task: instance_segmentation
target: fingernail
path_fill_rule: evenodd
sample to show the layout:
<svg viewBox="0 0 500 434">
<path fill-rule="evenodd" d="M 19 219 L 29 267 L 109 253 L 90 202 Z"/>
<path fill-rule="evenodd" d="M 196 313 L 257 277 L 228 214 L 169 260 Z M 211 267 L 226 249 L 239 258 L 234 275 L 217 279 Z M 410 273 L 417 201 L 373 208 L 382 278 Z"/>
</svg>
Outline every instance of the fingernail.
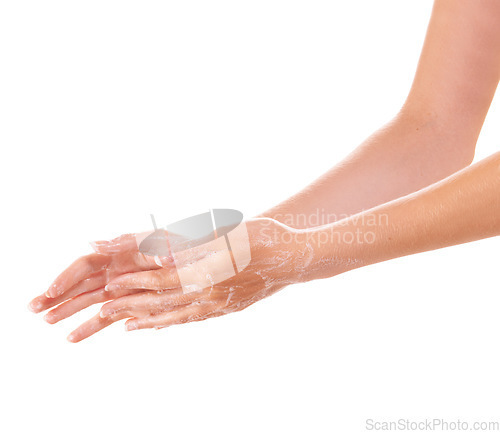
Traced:
<svg viewBox="0 0 500 434">
<path fill-rule="evenodd" d="M 34 303 L 30 302 L 27 307 L 28 307 L 29 310 L 34 313 L 38 313 L 38 312 L 40 308 L 41 307 L 39 303 Z"/>
<path fill-rule="evenodd" d="M 121 252 L 120 251 L 120 244 L 116 245 L 111 241 L 91 241 L 93 242 L 89 242 L 89 243 L 96 253 L 101 254 L 108 255 Z"/>
<path fill-rule="evenodd" d="M 56 284 L 52 284 L 46 292 L 45 295 L 48 298 L 54 298 L 58 296 L 58 288 Z"/>
<path fill-rule="evenodd" d="M 126 323 L 125 325 L 125 329 L 126 331 L 130 331 L 137 330 L 138 329 L 138 325 L 134 323 Z"/>
<path fill-rule="evenodd" d="M 115 310 L 101 310 L 100 312 L 100 316 L 101 318 L 105 318 L 114 315 L 116 313 Z"/>
<path fill-rule="evenodd" d="M 110 243 L 110 241 L 106 240 L 101 240 L 97 241 L 93 241 L 92 240 L 91 245 L 99 246 L 103 246 L 111 244 Z"/>
<path fill-rule="evenodd" d="M 70 342 L 74 343 L 76 339 L 76 338 L 73 334 L 69 334 L 71 335 L 68 335 L 67 340 Z"/>
<path fill-rule="evenodd" d="M 119 285 L 113 284 L 107 284 L 104 288 L 105 291 L 110 291 L 119 289 Z"/>
<path fill-rule="evenodd" d="M 43 319 L 50 324 L 51 323 L 51 319 L 53 319 L 51 314 L 49 313 L 48 313 L 44 315 Z"/>
<path fill-rule="evenodd" d="M 104 288 L 105 291 L 112 291 L 121 289 L 120 284 L 114 283 L 108 283 Z"/>
<path fill-rule="evenodd" d="M 101 254 L 105 254 L 114 253 L 116 249 L 114 249 L 110 247 L 111 243 L 108 241 L 91 241 L 89 243 L 92 248 L 96 253 Z"/>
</svg>

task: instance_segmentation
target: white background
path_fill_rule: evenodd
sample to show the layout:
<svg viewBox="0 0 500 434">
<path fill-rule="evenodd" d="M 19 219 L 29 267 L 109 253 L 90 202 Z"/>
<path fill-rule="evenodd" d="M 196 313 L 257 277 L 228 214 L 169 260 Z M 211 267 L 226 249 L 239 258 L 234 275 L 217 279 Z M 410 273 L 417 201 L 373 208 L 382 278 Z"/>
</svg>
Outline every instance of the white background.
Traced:
<svg viewBox="0 0 500 434">
<path fill-rule="evenodd" d="M 499 420 L 500 389 L 499 238 L 492 239 L 379 264 L 330 279 L 288 288 L 238 314 L 157 331 L 124 332 L 120 323 L 79 344 L 68 344 L 64 337 L 99 308 L 95 307 L 51 327 L 25 307 L 30 299 L 46 290 L 57 274 L 79 256 L 90 252 L 89 241 L 152 228 L 148 215 L 153 212 L 161 225 L 216 207 L 237 208 L 250 217 L 285 199 L 324 172 L 397 112 L 411 84 L 431 9 L 431 0 L 263 1 L 15 1 L 0 3 L 0 136 L 1 148 L 3 309 L 1 319 L 1 387 L 3 398 L 0 431 L 12 433 L 165 432 L 272 433 L 277 432 L 364 433 L 366 419 L 439 418 L 454 420 Z M 493 104 L 479 141 L 476 159 L 500 149 L 500 101 Z"/>
</svg>

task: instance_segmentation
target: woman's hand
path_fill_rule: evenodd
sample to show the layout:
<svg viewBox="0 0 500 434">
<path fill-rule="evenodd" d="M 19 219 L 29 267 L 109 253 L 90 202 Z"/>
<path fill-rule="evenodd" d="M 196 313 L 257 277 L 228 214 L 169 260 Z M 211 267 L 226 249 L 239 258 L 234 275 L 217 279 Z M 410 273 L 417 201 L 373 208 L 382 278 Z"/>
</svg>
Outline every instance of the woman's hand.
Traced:
<svg viewBox="0 0 500 434">
<path fill-rule="evenodd" d="M 239 268 L 236 259 L 249 247 L 250 255 L 248 265 L 231 277 L 219 282 L 228 271 L 228 254 L 224 243 L 210 243 L 175 253 L 169 258 L 162 258 L 161 269 L 152 257 L 148 257 L 137 251 L 137 243 L 132 242 L 134 236 L 127 235 L 110 242 L 97 243 L 95 249 L 103 254 L 92 255 L 76 262 L 57 279 L 49 295 L 55 295 L 62 292 L 56 288 L 63 288 L 62 294 L 52 299 L 41 296 L 42 310 L 66 300 L 63 304 L 50 312 L 48 320 L 53 317 L 62 319 L 91 304 L 108 300 L 113 300 L 103 306 L 100 313 L 76 329 L 67 339 L 74 342 L 80 341 L 116 321 L 128 318 L 125 329 L 160 328 L 192 321 L 197 321 L 238 311 L 298 280 L 300 276 L 305 257 L 311 254 L 307 247 L 297 242 L 298 232 L 271 219 L 253 219 L 245 223 L 248 235 L 243 234 L 231 239 L 230 247 L 233 260 L 232 267 Z M 97 277 L 105 263 L 105 275 L 109 277 L 109 269 L 113 270 L 114 278 Z M 102 287 L 89 292 L 84 291 L 95 286 L 99 283 Z M 41 301 L 39 296 L 32 303 Z M 92 286 L 87 281 L 94 279 Z M 94 273 L 90 278 L 88 272 Z"/>
<path fill-rule="evenodd" d="M 105 287 L 114 277 L 127 273 L 157 269 L 160 268 L 153 257 L 142 254 L 137 248 L 136 235 L 128 234 L 111 241 L 103 241 L 92 244 L 97 252 L 105 251 L 110 252 L 106 255 L 96 253 L 81 257 L 74 262 L 58 276 L 47 292 L 37 297 L 30 302 L 29 307 L 33 312 L 38 313 L 54 307 L 45 317 L 46 321 L 52 324 L 70 316 L 79 311 L 91 305 L 113 299 L 125 295 L 138 292 L 141 290 L 118 290 L 106 291 Z M 167 266 L 168 260 L 164 260 Z M 119 245 L 120 249 L 115 248 Z"/>
<path fill-rule="evenodd" d="M 126 323 L 127 331 L 143 328 L 160 328 L 191 321 L 197 321 L 241 310 L 257 301 L 274 293 L 287 285 L 296 281 L 300 271 L 299 264 L 303 255 L 295 236 L 297 232 L 271 219 L 255 219 L 246 223 L 251 254 L 250 262 L 245 268 L 231 277 L 213 285 L 202 286 L 203 282 L 210 281 L 225 272 L 227 251 L 215 248 L 208 249 L 203 245 L 181 253 L 176 258 L 177 269 L 166 267 L 156 270 L 122 275 L 110 282 L 108 288 L 115 291 L 126 291 L 140 288 L 151 291 L 122 297 L 103 305 L 100 315 L 103 318 L 121 318 L 125 315 L 132 318 Z M 238 256 L 238 252 L 245 249 L 245 239 L 232 239 L 231 244 L 232 255 Z M 179 275 L 183 275 L 183 283 L 179 279 Z"/>
</svg>

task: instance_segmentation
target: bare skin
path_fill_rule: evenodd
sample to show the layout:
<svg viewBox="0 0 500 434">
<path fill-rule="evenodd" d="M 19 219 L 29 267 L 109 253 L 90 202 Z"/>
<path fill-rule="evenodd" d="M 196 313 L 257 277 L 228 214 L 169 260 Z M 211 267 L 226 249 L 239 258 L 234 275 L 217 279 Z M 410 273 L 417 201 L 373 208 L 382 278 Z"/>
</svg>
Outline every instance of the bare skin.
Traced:
<svg viewBox="0 0 500 434">
<path fill-rule="evenodd" d="M 467 166 L 472 162 L 476 142 L 499 81 L 500 69 L 500 2 L 493 0 L 436 0 L 415 77 L 409 94 L 401 109 L 392 120 L 368 138 L 345 159 L 306 188 L 289 199 L 261 214 L 296 228 L 310 227 L 319 224 L 311 217 L 321 211 L 321 224 L 329 223 L 411 193 L 438 181 Z"/>
<path fill-rule="evenodd" d="M 48 323 L 55 323 L 92 304 L 105 302 L 99 314 L 82 325 L 67 338 L 73 342 L 80 341 L 118 320 L 127 319 L 126 329 L 159 328 L 190 321 L 196 321 L 240 310 L 290 284 L 329 277 L 360 267 L 402 256 L 493 236 L 500 235 L 500 153 L 471 166 L 475 145 L 500 77 L 500 2 L 496 0 L 436 0 L 413 85 L 402 108 L 393 120 L 371 136 L 346 159 L 301 192 L 247 223 L 252 256 L 248 268 L 223 282 L 186 295 L 180 287 L 177 272 L 170 257 L 162 258 L 161 265 L 139 252 L 130 234 L 95 245 L 96 253 L 79 259 L 59 276 L 49 290 L 32 301 L 29 307 L 36 312 L 52 309 L 46 316 Z M 210 256 L 212 261 L 207 269 L 217 266 L 217 256 L 198 250 L 187 266 L 203 263 Z M 307 218 L 319 211 L 324 215 L 318 227 Z"/>
<path fill-rule="evenodd" d="M 55 306 L 46 316 L 46 320 L 53 324 L 93 304 L 113 300 L 103 306 L 100 313 L 82 325 L 67 337 L 72 342 L 78 342 L 119 320 L 130 318 L 126 325 L 127 330 L 146 328 L 162 328 L 177 323 L 200 320 L 238 311 L 294 282 L 297 275 L 295 268 L 302 247 L 279 241 L 288 238 L 285 233 L 295 236 L 297 232 L 272 219 L 260 218 L 246 223 L 252 254 L 250 264 L 237 275 L 218 284 L 203 288 L 199 291 L 185 294 L 178 279 L 179 263 L 176 268 L 168 258 L 163 258 L 161 266 L 157 265 L 152 257 L 143 255 L 132 241 L 133 236 L 125 235 L 107 243 L 102 242 L 96 246 L 97 253 L 78 259 L 60 275 L 46 293 L 34 299 L 30 304 L 30 309 L 37 313 Z M 223 259 L 221 252 L 206 252 L 203 246 L 191 250 L 184 265 L 195 277 L 196 269 L 211 273 Z M 239 247 L 237 242 L 232 244 L 233 252 Z"/>
<path fill-rule="evenodd" d="M 500 152 L 489 157 L 456 173 L 445 179 L 417 192 L 379 206 L 341 221 L 322 227 L 302 230 L 298 241 L 300 245 L 308 241 L 313 246 L 314 256 L 301 279 L 305 281 L 328 277 L 336 274 L 336 265 L 341 273 L 356 268 L 408 255 L 474 241 L 500 235 Z M 360 242 L 350 242 L 355 235 Z"/>
</svg>

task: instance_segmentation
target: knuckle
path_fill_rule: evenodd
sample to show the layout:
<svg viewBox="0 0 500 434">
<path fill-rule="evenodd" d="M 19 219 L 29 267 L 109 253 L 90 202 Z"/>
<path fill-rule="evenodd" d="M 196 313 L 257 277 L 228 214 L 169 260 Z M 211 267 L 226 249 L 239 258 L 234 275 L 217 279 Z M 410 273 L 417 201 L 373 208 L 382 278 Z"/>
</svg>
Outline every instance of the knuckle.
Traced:
<svg viewBox="0 0 500 434">
<path fill-rule="evenodd" d="M 163 287 L 164 283 L 164 278 L 163 273 L 159 272 L 156 272 L 152 274 L 151 279 L 151 283 L 153 287 L 159 288 Z"/>
<path fill-rule="evenodd" d="M 91 266 L 92 262 L 91 260 L 92 256 L 90 255 L 80 257 L 77 261 L 77 266 L 80 268 L 89 269 Z"/>
</svg>

